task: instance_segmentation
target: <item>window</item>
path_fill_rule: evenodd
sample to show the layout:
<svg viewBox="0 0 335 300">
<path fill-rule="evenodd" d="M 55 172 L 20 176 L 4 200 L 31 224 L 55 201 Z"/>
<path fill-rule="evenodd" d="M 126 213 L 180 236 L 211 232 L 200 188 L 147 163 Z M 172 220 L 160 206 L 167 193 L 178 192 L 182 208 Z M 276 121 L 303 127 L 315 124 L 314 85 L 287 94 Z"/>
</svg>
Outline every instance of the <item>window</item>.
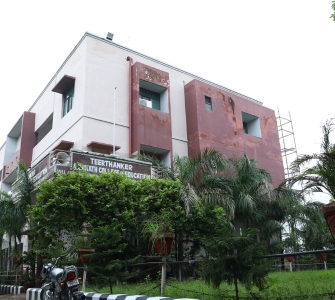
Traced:
<svg viewBox="0 0 335 300">
<path fill-rule="evenodd" d="M 160 110 L 160 94 L 156 92 L 151 91 L 144 88 L 140 88 L 140 104 L 154 109 Z"/>
<path fill-rule="evenodd" d="M 64 116 L 71 110 L 73 106 L 74 94 L 74 86 L 67 91 L 67 93 L 63 95 L 63 116 Z"/>
<path fill-rule="evenodd" d="M 206 96 L 205 97 L 205 104 L 206 110 L 211 111 L 212 111 L 212 101 L 210 97 Z"/>
<path fill-rule="evenodd" d="M 244 133 L 248 134 L 248 123 L 247 122 L 243 122 L 243 127 Z"/>
<path fill-rule="evenodd" d="M 73 105 L 74 97 L 75 77 L 73 77 L 68 75 L 64 75 L 55 86 L 52 90 L 53 92 L 58 93 L 62 95 L 62 116 L 64 116 L 72 109 Z"/>
<path fill-rule="evenodd" d="M 168 113 L 169 112 L 168 103 L 168 90 L 166 87 L 155 84 L 142 80 L 140 80 L 139 103 L 142 107 L 143 106 L 164 112 Z"/>
<path fill-rule="evenodd" d="M 165 165 L 170 167 L 171 166 L 171 162 L 170 151 L 168 150 L 155 147 L 141 144 L 140 147 L 140 153 L 154 158 L 158 160 L 164 164 Z"/>
<path fill-rule="evenodd" d="M 258 117 L 247 113 L 242 112 L 242 117 L 243 127 L 244 133 L 257 137 L 261 138 L 260 122 Z"/>
</svg>

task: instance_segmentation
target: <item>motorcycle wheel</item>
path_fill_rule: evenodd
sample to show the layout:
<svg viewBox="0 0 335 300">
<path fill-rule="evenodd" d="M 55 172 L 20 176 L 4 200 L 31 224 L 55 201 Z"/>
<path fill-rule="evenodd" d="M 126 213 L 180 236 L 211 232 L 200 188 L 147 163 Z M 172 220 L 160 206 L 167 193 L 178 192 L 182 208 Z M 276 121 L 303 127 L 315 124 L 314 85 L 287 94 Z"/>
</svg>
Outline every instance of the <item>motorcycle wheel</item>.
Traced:
<svg viewBox="0 0 335 300">
<path fill-rule="evenodd" d="M 67 289 L 62 291 L 60 296 L 61 298 L 61 300 L 74 300 L 73 296 L 70 290 L 71 289 Z"/>
<path fill-rule="evenodd" d="M 43 290 L 42 288 L 40 295 L 40 300 L 55 300 L 56 298 L 56 296 L 55 298 L 51 290 Z"/>
</svg>

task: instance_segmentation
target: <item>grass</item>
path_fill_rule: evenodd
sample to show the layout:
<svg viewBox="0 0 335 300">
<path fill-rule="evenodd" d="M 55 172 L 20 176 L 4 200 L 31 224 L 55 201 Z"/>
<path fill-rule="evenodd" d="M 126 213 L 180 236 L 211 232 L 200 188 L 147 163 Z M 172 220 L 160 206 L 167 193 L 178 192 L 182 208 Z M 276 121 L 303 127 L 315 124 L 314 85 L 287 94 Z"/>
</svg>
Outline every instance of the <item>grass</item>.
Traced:
<svg viewBox="0 0 335 300">
<path fill-rule="evenodd" d="M 258 291 L 257 287 L 249 291 L 245 290 L 241 285 L 239 288 L 239 296 L 252 298 L 275 299 L 281 298 L 291 299 L 295 297 L 301 297 L 301 299 L 332 299 L 330 295 L 324 295 L 335 291 L 335 270 L 317 270 L 313 271 L 285 272 L 271 272 L 267 280 L 268 286 L 264 291 Z M 210 300 L 223 299 L 229 297 L 233 297 L 235 293 L 233 286 L 222 284 L 219 289 L 215 289 L 205 284 L 203 280 L 188 280 L 180 282 L 173 278 L 169 278 L 167 284 L 164 296 L 175 298 L 192 298 L 206 300 Z M 136 284 L 129 284 L 113 286 L 113 294 L 124 294 L 139 295 L 156 296 L 160 295 L 160 285 L 159 281 L 148 282 L 148 279 L 146 283 Z M 109 288 L 98 289 L 102 293 L 110 293 Z M 93 291 L 95 290 L 87 288 L 86 291 Z"/>
</svg>

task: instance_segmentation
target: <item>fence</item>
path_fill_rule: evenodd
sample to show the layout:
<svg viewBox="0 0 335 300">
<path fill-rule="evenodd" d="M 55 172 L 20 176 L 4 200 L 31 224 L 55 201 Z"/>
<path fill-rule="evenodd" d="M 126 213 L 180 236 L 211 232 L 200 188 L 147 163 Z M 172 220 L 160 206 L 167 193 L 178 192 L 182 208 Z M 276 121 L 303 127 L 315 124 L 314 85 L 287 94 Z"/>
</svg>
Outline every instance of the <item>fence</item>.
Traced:
<svg viewBox="0 0 335 300">
<path fill-rule="evenodd" d="M 265 258 L 271 260 L 273 272 L 290 272 L 290 264 L 292 267 L 292 271 L 297 272 L 299 271 L 310 270 L 335 269 L 335 249 L 331 249 L 329 250 L 321 250 L 304 252 L 300 252 L 288 254 L 278 254 L 256 257 L 254 258 Z M 180 282 L 188 278 L 198 279 L 201 267 L 201 260 L 191 260 L 189 261 L 173 261 L 167 262 L 167 269 L 168 277 L 176 277 Z M 145 278 L 149 274 L 153 274 L 158 272 L 161 270 L 161 266 L 164 262 L 158 260 L 162 257 L 155 257 L 156 261 L 152 261 L 129 265 L 128 268 L 137 268 L 139 271 L 138 277 L 134 282 Z M 0 272 L 0 285 L 23 285 L 23 275 L 16 275 L 13 273 Z M 91 273 L 88 277 L 88 286 L 91 286 L 91 279 L 96 279 L 98 280 L 101 274 Z M 322 261 L 319 255 L 327 252 L 328 255 L 326 263 Z M 172 288 L 181 289 L 183 288 L 167 283 Z M 333 293 L 325 293 L 325 297 L 333 297 Z M 287 259 L 288 256 L 293 256 L 294 258 L 291 263 Z M 84 268 L 78 267 L 79 271 L 82 272 Z M 197 293 L 197 291 L 192 291 L 193 293 Z M 153 289 L 158 287 L 158 285 L 153 288 Z"/>
<path fill-rule="evenodd" d="M 23 276 L 21 275 L 17 275 L 9 273 L 8 274 L 5 272 L 0 272 L 0 285 L 10 285 L 14 286 L 16 285 L 20 286 L 23 285 Z"/>
</svg>

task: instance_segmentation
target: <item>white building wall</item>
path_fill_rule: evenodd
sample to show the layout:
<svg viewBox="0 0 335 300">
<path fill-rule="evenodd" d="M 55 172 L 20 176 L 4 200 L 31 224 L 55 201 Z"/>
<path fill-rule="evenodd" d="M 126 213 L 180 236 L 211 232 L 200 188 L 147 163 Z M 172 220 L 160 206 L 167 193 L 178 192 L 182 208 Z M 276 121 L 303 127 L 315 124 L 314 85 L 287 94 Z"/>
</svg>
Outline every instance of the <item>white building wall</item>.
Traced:
<svg viewBox="0 0 335 300">
<path fill-rule="evenodd" d="M 39 162 L 39 161 L 57 145 L 60 140 L 70 141 L 74 142 L 73 148 L 82 150 L 83 127 L 83 117 L 80 117 L 76 122 L 72 124 L 68 129 L 62 132 L 58 135 L 54 135 L 55 131 L 57 133 L 56 129 L 52 135 L 50 130 L 49 134 L 34 148 L 33 157 L 35 153 L 40 153 L 35 155 L 35 159 L 32 163 L 32 166 Z"/>
<path fill-rule="evenodd" d="M 82 130 L 78 130 L 78 124 L 82 124 L 81 120 L 83 115 L 84 107 L 85 79 L 85 54 L 86 48 L 85 43 L 83 41 L 59 72 L 53 81 L 49 85 L 30 111 L 36 113 L 35 126 L 35 131 L 40 127 L 49 116 L 53 112 L 53 123 L 51 131 L 34 147 L 33 152 L 32 165 L 36 164 L 44 156 L 61 140 L 66 140 L 73 141 L 78 149 L 81 149 Z M 75 90 L 73 107 L 64 117 L 62 116 L 63 96 L 60 94 L 52 92 L 54 87 L 65 74 L 76 78 L 75 83 Z M 72 133 L 76 131 L 76 135 Z M 71 135 L 71 139 L 67 138 Z"/>
<path fill-rule="evenodd" d="M 92 141 L 113 144 L 113 133 L 114 113 L 113 109 L 114 91 L 116 86 L 116 145 L 121 146 L 118 154 L 125 157 L 129 156 L 129 64 L 125 57 L 131 56 L 134 62 L 140 62 L 169 73 L 170 81 L 170 104 L 172 124 L 173 152 L 183 156 L 188 154 L 184 89 L 184 85 L 193 79 L 193 77 L 136 53 L 128 49 L 87 35 L 71 55 L 45 90 L 30 110 L 36 114 L 35 125 L 36 132 L 48 117 L 53 113 L 53 123 L 51 131 L 36 145 L 33 151 L 32 165 L 36 164 L 44 156 L 61 140 L 68 140 L 74 142 L 74 149 L 89 150 L 86 145 Z M 62 118 L 62 95 L 51 91 L 64 75 L 76 77 L 75 86 L 75 92 L 73 109 Z M 78 134 L 72 134 L 79 131 L 78 124 L 83 124 L 82 132 Z M 85 117 L 85 121 L 80 120 Z"/>
<path fill-rule="evenodd" d="M 187 132 L 186 113 L 185 106 L 184 81 L 183 75 L 177 72 L 176 76 L 170 77 L 170 88 L 171 110 L 171 119 L 172 131 L 173 147 L 173 151 L 177 154 L 181 156 L 188 156 Z M 179 144 L 178 149 L 174 147 L 175 139 L 177 139 Z M 190 78 L 185 78 L 189 81 L 193 79 Z M 181 154 L 185 152 L 187 154 Z"/>
<path fill-rule="evenodd" d="M 53 113 L 53 122 L 51 131 L 33 148 L 32 166 L 45 156 L 60 140 L 68 140 L 74 142 L 74 149 L 89 150 L 86 145 L 92 141 L 113 144 L 113 133 L 114 113 L 113 109 L 114 91 L 116 86 L 116 145 L 121 146 L 118 154 L 125 157 L 129 156 L 129 64 L 126 56 L 132 57 L 134 63 L 138 61 L 142 63 L 169 73 L 170 83 L 170 104 L 172 124 L 173 152 L 182 156 L 188 153 L 184 87 L 193 77 L 165 64 L 108 41 L 93 37 L 88 34 L 70 55 L 55 77 L 46 88 L 29 111 L 36 114 L 35 125 L 35 131 L 39 129 L 48 117 Z M 76 77 L 74 102 L 72 110 L 63 117 L 62 112 L 62 95 L 51 91 L 64 75 Z M 0 158 L 3 162 L 3 150 L 0 150 Z"/>
<path fill-rule="evenodd" d="M 125 54 L 107 44 L 101 42 L 88 37 L 86 38 L 87 46 L 87 55 L 86 66 L 87 70 L 86 74 L 85 105 L 85 115 L 112 122 L 113 120 L 113 110 L 114 90 L 117 86 L 116 93 L 116 123 L 126 126 L 129 126 L 129 117 L 128 113 L 129 109 L 128 102 L 128 64 Z"/>
<path fill-rule="evenodd" d="M 137 61 L 169 73 L 170 83 L 170 104 L 172 123 L 172 138 L 178 140 L 175 144 L 179 146 L 172 150 L 180 155 L 188 155 L 186 116 L 185 109 L 184 85 L 193 79 L 193 77 L 132 52 L 118 47 L 91 37 L 86 37 L 87 47 L 87 61 L 86 78 L 87 82 L 85 96 L 85 115 L 110 122 L 113 122 L 113 108 L 114 88 L 117 87 L 116 94 L 116 124 L 122 126 L 127 126 L 128 132 L 121 136 L 116 135 L 116 144 L 119 145 L 128 143 L 129 135 L 129 62 L 125 59 L 129 56 L 132 57 L 134 63 Z M 117 152 L 127 152 L 130 150 L 122 148 Z M 112 130 L 110 133 L 112 137 Z"/>
<path fill-rule="evenodd" d="M 90 147 L 89 149 L 86 145 L 92 141 L 102 142 L 108 144 L 113 144 L 113 123 L 108 121 L 100 120 L 93 119 L 88 117 L 83 117 L 83 133 L 82 146 L 81 150 L 88 151 L 92 151 Z M 124 158 L 129 158 L 128 148 L 129 150 L 129 141 L 128 137 L 129 133 L 129 129 L 128 126 L 124 126 L 116 125 L 115 131 L 116 135 L 116 145 L 122 148 L 115 153 Z M 79 149 L 78 147 L 74 147 L 75 149 Z"/>
</svg>

